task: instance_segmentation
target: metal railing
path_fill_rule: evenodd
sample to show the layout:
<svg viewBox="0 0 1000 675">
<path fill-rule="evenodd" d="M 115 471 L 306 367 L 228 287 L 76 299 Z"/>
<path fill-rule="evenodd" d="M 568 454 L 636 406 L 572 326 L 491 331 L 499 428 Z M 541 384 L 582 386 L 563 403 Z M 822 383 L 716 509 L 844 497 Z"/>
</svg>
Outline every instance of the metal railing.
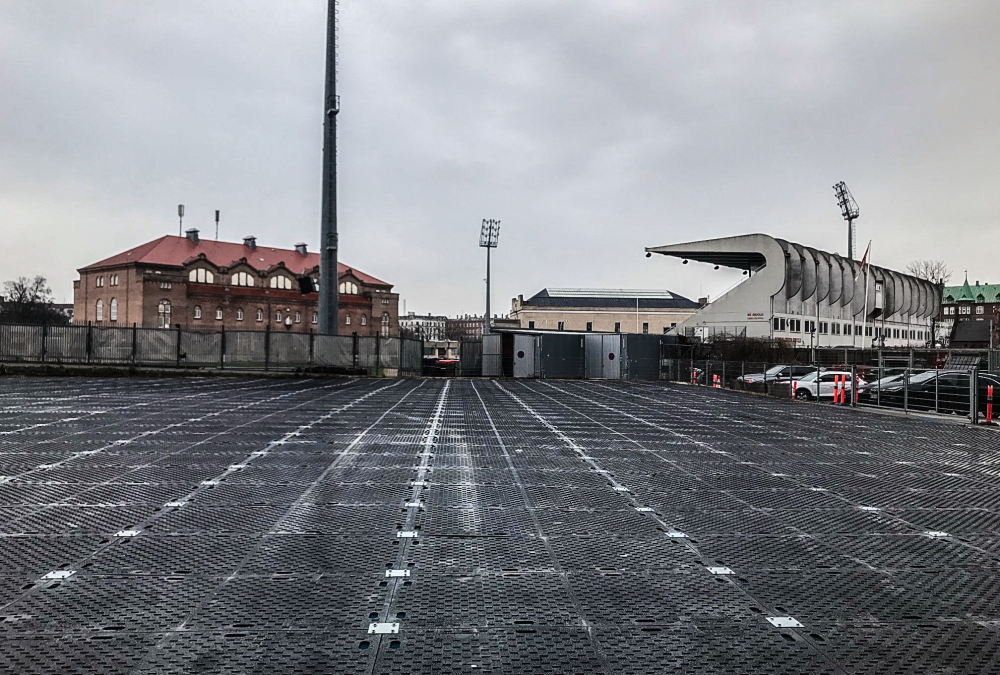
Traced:
<svg viewBox="0 0 1000 675">
<path fill-rule="evenodd" d="M 18 325 L 0 325 L 0 362 L 51 364 L 202 368 L 252 370 L 285 370 L 334 369 L 349 373 L 379 376 L 415 376 L 420 374 L 422 365 L 422 341 L 407 338 L 351 335 L 338 336 L 270 331 L 227 331 L 209 332 L 131 327 Z"/>
<path fill-rule="evenodd" d="M 908 413 L 933 413 L 963 417 L 973 424 L 992 423 L 994 394 L 1000 402 L 1000 374 L 984 371 L 975 365 L 968 368 L 913 368 L 906 365 L 881 365 L 871 366 L 855 364 L 812 365 L 716 360 L 711 359 L 675 358 L 661 361 L 661 379 L 715 388 L 750 392 L 780 398 L 844 406 L 889 408 Z"/>
</svg>

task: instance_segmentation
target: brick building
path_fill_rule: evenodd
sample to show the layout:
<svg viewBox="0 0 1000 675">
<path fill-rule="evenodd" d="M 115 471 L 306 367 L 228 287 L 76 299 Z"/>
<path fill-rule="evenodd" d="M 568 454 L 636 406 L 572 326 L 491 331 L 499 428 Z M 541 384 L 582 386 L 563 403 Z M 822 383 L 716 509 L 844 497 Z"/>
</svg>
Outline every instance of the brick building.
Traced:
<svg viewBox="0 0 1000 675">
<path fill-rule="evenodd" d="M 305 244 L 297 244 L 293 250 L 257 246 L 255 237 L 248 237 L 241 243 L 200 240 L 197 230 L 189 230 L 186 237 L 167 235 L 79 269 L 80 279 L 74 282 L 74 323 L 106 326 L 179 327 L 189 330 L 283 330 L 293 332 L 316 332 L 318 325 L 318 293 L 312 290 L 319 275 L 320 255 L 308 252 Z M 393 292 L 391 284 L 340 263 L 339 268 L 339 334 L 399 335 L 398 294 Z"/>
<path fill-rule="evenodd" d="M 946 286 L 943 290 L 941 307 L 939 335 L 948 335 L 950 346 L 957 348 L 988 348 L 1000 343 L 1000 284 L 981 284 L 977 280 L 974 286 L 970 285 L 967 276 L 962 286 Z"/>
</svg>

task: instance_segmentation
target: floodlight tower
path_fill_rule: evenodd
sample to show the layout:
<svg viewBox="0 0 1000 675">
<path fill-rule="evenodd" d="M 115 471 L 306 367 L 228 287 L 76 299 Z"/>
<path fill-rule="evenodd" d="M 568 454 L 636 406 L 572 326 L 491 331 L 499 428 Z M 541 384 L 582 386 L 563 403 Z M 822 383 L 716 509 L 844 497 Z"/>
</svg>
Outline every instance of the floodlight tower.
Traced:
<svg viewBox="0 0 1000 675">
<path fill-rule="evenodd" d="M 839 206 L 841 207 L 843 218 L 848 222 L 848 239 L 847 256 L 848 260 L 854 260 L 854 222 L 859 216 L 859 209 L 857 204 L 846 185 L 845 181 L 842 181 L 833 186 L 837 197 Z"/>
<path fill-rule="evenodd" d="M 486 309 L 483 326 L 483 334 L 486 335 L 490 334 L 490 284 L 491 280 L 490 263 L 490 250 L 497 247 L 500 225 L 500 220 L 487 219 L 483 219 L 481 229 L 479 246 L 487 249 L 486 266 Z"/>
<path fill-rule="evenodd" d="M 339 112 L 339 97 L 336 92 L 337 78 L 338 0 L 328 0 L 328 13 L 324 115 L 324 136 L 322 182 L 322 204 L 320 250 L 319 309 L 319 334 L 336 335 L 338 331 L 338 253 L 336 143 L 336 117 Z"/>
</svg>

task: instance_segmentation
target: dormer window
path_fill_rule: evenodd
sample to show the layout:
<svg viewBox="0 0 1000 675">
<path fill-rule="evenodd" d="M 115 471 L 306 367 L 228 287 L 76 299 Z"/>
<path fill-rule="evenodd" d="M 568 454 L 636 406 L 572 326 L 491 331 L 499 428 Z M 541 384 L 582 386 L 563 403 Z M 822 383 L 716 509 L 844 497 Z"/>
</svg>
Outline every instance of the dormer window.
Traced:
<svg viewBox="0 0 1000 675">
<path fill-rule="evenodd" d="M 358 295 L 358 286 L 352 282 L 346 281 L 340 283 L 339 287 L 339 291 L 341 294 Z"/>
<path fill-rule="evenodd" d="M 202 268 L 190 270 L 189 277 L 189 281 L 199 283 L 214 283 L 214 274 L 209 270 Z"/>
<path fill-rule="evenodd" d="M 270 283 L 271 288 L 277 289 L 292 290 L 292 282 L 289 277 L 282 275 L 278 275 L 271 278 Z"/>
<path fill-rule="evenodd" d="M 253 274 L 245 272 L 239 272 L 232 275 L 231 285 L 236 286 L 251 287 L 255 285 Z"/>
</svg>

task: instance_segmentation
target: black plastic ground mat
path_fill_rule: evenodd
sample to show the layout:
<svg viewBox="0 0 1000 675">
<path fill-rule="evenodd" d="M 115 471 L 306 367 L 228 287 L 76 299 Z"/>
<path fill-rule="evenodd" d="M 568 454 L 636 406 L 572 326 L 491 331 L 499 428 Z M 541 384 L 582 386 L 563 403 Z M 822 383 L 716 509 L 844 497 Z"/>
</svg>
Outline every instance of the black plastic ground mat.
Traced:
<svg viewBox="0 0 1000 675">
<path fill-rule="evenodd" d="M 415 380 L 17 379 L 0 380 L 0 674 L 419 674 L 423 673 L 606 674 L 1000 673 L 1000 436 L 995 431 L 671 384 L 562 381 Z"/>
</svg>

